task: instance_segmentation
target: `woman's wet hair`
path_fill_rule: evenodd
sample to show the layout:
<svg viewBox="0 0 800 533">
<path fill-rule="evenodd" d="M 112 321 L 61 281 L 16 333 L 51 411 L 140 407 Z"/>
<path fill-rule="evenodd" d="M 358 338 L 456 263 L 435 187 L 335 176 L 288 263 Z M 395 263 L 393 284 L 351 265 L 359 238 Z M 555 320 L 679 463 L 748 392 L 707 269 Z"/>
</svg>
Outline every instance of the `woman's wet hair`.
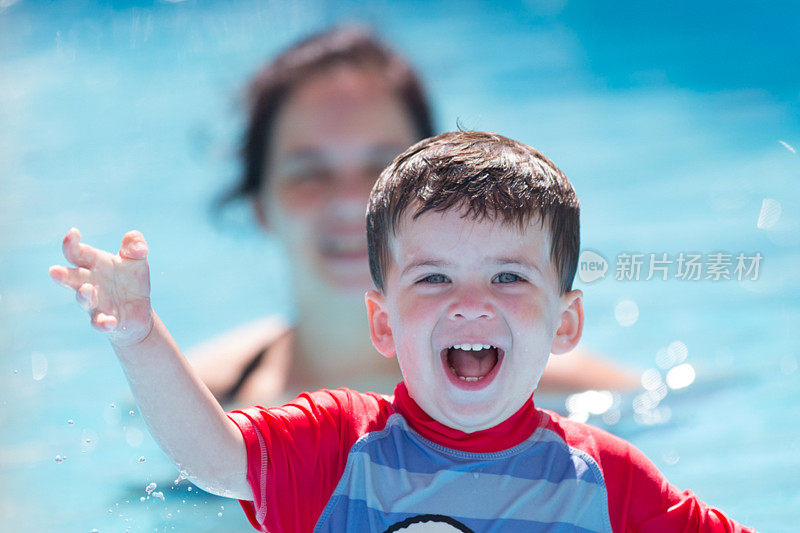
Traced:
<svg viewBox="0 0 800 533">
<path fill-rule="evenodd" d="M 559 277 L 560 294 L 570 291 L 577 267 L 579 249 L 579 201 L 569 180 L 550 160 L 534 148 L 494 133 L 470 131 L 457 131 L 442 134 L 419 142 L 401 154 L 382 172 L 371 193 L 366 216 L 369 261 L 372 278 L 378 290 L 385 291 L 385 277 L 391 258 L 389 238 L 396 233 L 403 214 L 408 212 L 413 220 L 429 211 L 463 210 L 465 218 L 473 220 L 497 220 L 524 229 L 531 221 L 537 221 L 550 232 L 550 258 Z"/>
<path fill-rule="evenodd" d="M 248 124 L 240 149 L 243 170 L 239 183 L 220 197 L 214 204 L 215 212 L 234 199 L 255 195 L 270 177 L 265 174 L 265 162 L 271 153 L 270 136 L 280 109 L 293 89 L 315 74 L 341 66 L 369 69 L 384 77 L 406 108 L 419 139 L 433 135 L 432 119 L 426 96 L 419 79 L 412 67 L 404 58 L 386 46 L 371 32 L 359 26 L 341 26 L 314 34 L 288 48 L 263 67 L 250 84 L 247 94 Z"/>
</svg>

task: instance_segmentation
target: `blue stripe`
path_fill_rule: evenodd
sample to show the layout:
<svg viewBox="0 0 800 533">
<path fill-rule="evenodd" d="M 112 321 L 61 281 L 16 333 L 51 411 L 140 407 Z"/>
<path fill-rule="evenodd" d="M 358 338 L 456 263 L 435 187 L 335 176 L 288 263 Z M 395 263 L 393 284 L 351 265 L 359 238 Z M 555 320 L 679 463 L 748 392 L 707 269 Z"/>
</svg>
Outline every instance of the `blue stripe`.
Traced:
<svg viewBox="0 0 800 533">
<path fill-rule="evenodd" d="M 350 499 L 364 501 L 369 507 L 381 512 L 409 512 L 491 519 L 501 517 L 540 522 L 558 521 L 568 517 L 570 521 L 587 528 L 600 528 L 605 514 L 606 499 L 604 490 L 597 485 L 572 479 L 554 483 L 544 480 L 533 481 L 508 475 L 482 474 L 443 470 L 432 474 L 408 472 L 370 463 L 368 455 L 358 454 L 352 458 L 351 476 L 358 481 L 347 487 L 347 495 Z"/>
<path fill-rule="evenodd" d="M 315 531 L 337 533 L 348 531 L 363 531 L 382 532 L 392 526 L 405 520 L 424 513 L 393 512 L 385 513 L 369 508 L 363 500 L 349 500 L 346 509 L 339 508 L 324 525 L 319 523 Z M 484 519 L 469 517 L 451 516 L 456 520 L 476 532 L 485 533 L 519 533 L 528 532 L 567 533 L 595 533 L 601 531 L 610 531 L 606 528 L 590 529 L 563 522 L 540 522 L 527 520 L 507 519 Z"/>
<path fill-rule="evenodd" d="M 356 442 L 348 455 L 347 465 L 331 499 L 319 519 L 316 530 L 332 531 L 359 530 L 383 531 L 389 526 L 410 516 L 429 514 L 454 517 L 477 531 L 611 531 L 605 483 L 598 465 L 587 453 L 570 447 L 554 432 L 541 428 L 537 429 L 529 440 L 512 449 L 487 454 L 471 453 L 448 449 L 426 440 L 409 429 L 402 417 L 393 414 L 382 430 L 365 435 Z"/>
<path fill-rule="evenodd" d="M 438 446 L 422 438 L 408 428 L 404 420 L 399 417 L 387 424 L 385 438 L 372 439 L 361 448 L 359 452 L 369 454 L 373 463 L 391 468 L 420 473 L 433 473 L 443 470 L 451 470 L 502 475 L 512 472 L 515 477 L 533 480 L 543 479 L 554 482 L 570 479 L 593 483 L 602 484 L 583 458 L 571 453 L 565 443 L 548 431 L 538 429 L 529 440 L 512 449 L 494 453 L 471 453 L 452 450 Z"/>
</svg>

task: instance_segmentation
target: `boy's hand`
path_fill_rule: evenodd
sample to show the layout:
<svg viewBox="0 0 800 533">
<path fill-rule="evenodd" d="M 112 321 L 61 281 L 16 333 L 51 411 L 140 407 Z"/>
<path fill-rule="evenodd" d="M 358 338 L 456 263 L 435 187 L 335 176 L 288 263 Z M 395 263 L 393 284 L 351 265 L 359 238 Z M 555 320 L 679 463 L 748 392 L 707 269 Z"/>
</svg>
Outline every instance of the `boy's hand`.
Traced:
<svg viewBox="0 0 800 533">
<path fill-rule="evenodd" d="M 131 231 L 124 235 L 118 255 L 96 249 L 80 242 L 80 232 L 73 227 L 64 238 L 62 249 L 67 260 L 78 268 L 68 268 L 60 265 L 50 266 L 49 276 L 60 284 L 76 290 L 76 297 L 80 305 L 90 313 L 92 325 L 97 329 L 107 333 L 112 344 L 119 346 L 130 346 L 138 343 L 148 336 L 153 326 L 150 301 L 150 288 L 149 269 L 147 261 L 148 247 L 141 232 Z"/>
</svg>

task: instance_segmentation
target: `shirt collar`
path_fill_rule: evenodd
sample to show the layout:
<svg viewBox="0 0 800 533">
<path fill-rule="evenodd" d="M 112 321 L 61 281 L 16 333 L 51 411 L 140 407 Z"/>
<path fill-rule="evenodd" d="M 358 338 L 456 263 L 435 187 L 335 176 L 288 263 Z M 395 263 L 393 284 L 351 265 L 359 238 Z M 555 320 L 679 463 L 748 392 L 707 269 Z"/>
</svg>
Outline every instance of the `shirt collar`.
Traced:
<svg viewBox="0 0 800 533">
<path fill-rule="evenodd" d="M 479 431 L 468 433 L 449 427 L 433 419 L 411 398 L 404 382 L 399 382 L 394 391 L 394 404 L 396 409 L 404 418 L 412 429 L 428 440 L 449 448 L 467 452 L 482 453 L 498 452 L 516 446 L 529 438 L 540 422 L 541 413 L 535 408 L 532 395 L 519 410 L 498 425 Z"/>
</svg>

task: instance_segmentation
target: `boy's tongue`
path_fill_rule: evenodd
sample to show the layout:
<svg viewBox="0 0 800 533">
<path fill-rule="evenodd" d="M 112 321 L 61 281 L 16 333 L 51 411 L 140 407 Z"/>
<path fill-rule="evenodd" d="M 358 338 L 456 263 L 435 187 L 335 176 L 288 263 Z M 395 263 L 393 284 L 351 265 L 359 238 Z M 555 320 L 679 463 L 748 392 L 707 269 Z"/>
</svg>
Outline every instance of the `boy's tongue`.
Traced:
<svg viewBox="0 0 800 533">
<path fill-rule="evenodd" d="M 497 362 L 497 349 L 493 348 L 475 351 L 467 351 L 455 348 L 448 349 L 448 362 L 458 376 L 465 377 L 482 377 L 489 373 L 493 368 Z"/>
</svg>

